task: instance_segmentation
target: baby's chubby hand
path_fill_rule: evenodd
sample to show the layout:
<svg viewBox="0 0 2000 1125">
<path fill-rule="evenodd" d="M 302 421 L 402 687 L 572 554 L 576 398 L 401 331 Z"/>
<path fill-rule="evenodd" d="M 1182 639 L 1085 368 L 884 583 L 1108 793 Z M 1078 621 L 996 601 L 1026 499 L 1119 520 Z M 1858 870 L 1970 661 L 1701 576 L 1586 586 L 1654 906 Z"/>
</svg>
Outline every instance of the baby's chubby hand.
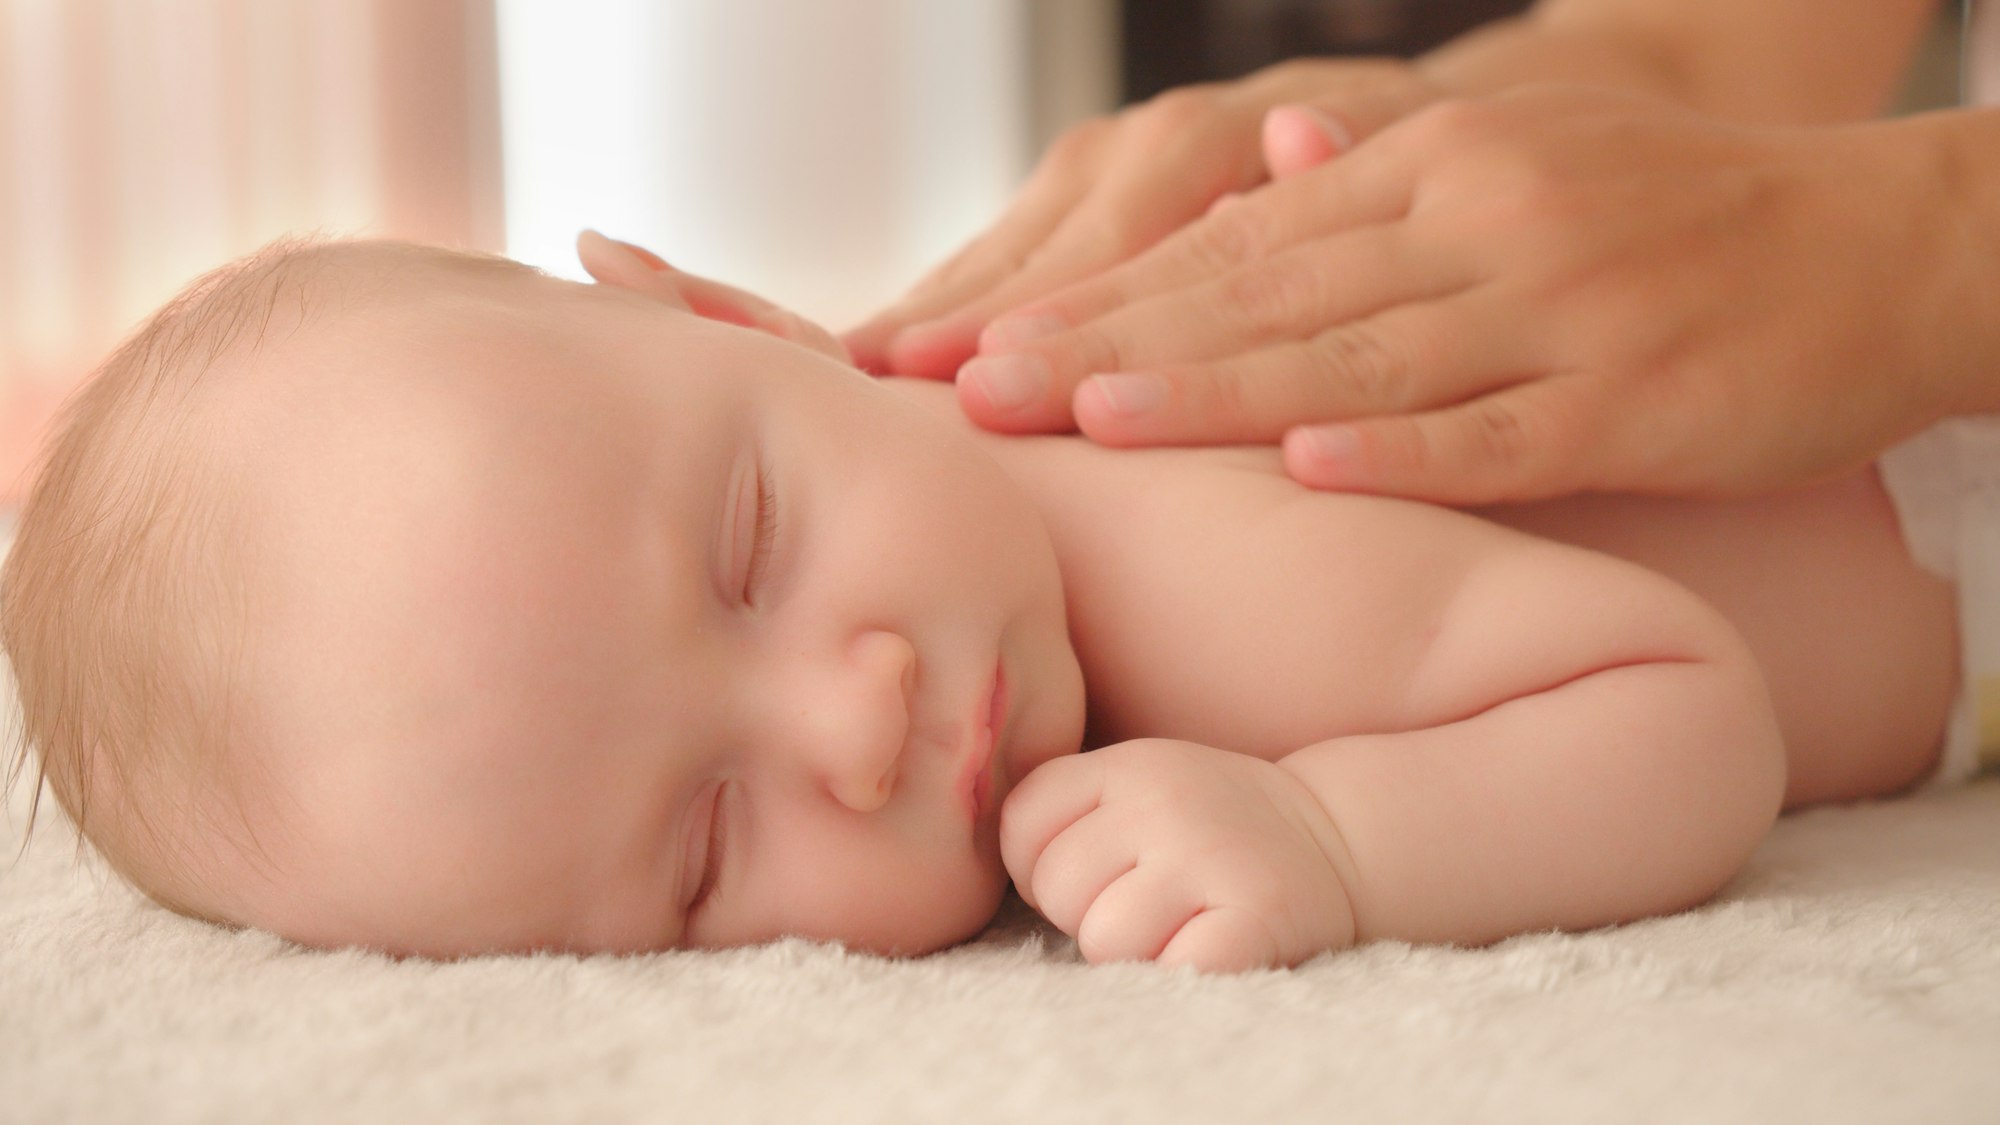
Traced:
<svg viewBox="0 0 2000 1125">
<path fill-rule="evenodd" d="M 1353 870 L 1339 833 L 1320 803 L 1297 777 L 1269 761 L 1186 742 L 1143 738 L 1052 761 L 1031 772 L 1008 797 L 1001 815 L 1002 859 L 1024 899 L 1077 942 L 1086 959 L 1095 962 L 1138 959 L 1215 971 L 1294 965 L 1322 952 L 1352 945 L 1356 926 L 1341 872 Z"/>
</svg>

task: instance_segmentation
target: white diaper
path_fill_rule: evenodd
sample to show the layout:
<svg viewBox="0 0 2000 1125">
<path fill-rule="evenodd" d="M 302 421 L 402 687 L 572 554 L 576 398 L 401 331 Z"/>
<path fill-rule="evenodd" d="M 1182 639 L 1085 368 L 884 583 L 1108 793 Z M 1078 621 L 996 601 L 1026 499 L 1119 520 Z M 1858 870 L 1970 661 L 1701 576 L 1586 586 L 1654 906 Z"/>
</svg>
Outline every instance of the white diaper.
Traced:
<svg viewBox="0 0 2000 1125">
<path fill-rule="evenodd" d="M 2000 414 L 1950 418 L 1886 452 L 1877 463 L 1879 475 L 1895 507 L 1907 547 L 1918 565 L 1957 584 L 1962 674 L 1947 733 L 1942 759 L 1931 784 L 1956 784 L 1984 770 L 2000 769 Z"/>
</svg>

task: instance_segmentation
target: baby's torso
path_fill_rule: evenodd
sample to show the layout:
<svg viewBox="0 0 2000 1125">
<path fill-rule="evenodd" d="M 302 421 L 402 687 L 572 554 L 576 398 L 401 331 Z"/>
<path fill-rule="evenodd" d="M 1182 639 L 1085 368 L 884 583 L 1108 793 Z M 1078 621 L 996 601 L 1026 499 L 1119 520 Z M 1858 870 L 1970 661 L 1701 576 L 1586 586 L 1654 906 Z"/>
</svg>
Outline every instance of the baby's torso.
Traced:
<svg viewBox="0 0 2000 1125">
<path fill-rule="evenodd" d="M 1882 787 L 1902 766 L 1884 758 L 1919 756 L 1939 738 L 1955 675 L 1952 591 L 1911 563 L 1873 471 L 1786 496 L 1722 503 L 1593 497 L 1464 512 L 1384 498 L 1311 492 L 1285 477 L 1274 448 L 1112 450 L 1073 437 L 1003 438 L 967 428 L 1039 502 L 1056 543 L 1068 595 L 1072 633 L 1089 687 L 1094 744 L 1150 736 L 1182 738 L 1270 758 L 1339 734 L 1406 728 L 1425 719 L 1411 712 L 1404 688 L 1429 641 L 1450 575 L 1437 561 L 1530 534 L 1622 557 L 1675 579 L 1719 608 L 1745 636 L 1764 667 L 1793 756 L 1793 804 Z M 911 388 L 912 397 L 953 418 L 959 417 L 949 386 Z"/>
</svg>

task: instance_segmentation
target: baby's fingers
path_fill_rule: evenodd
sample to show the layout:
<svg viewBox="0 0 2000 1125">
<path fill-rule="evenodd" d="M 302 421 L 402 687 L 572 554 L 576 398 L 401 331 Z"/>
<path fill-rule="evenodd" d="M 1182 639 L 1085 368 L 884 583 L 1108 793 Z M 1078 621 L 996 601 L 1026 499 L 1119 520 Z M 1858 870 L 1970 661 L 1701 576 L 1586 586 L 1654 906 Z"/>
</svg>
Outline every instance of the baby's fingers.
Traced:
<svg viewBox="0 0 2000 1125">
<path fill-rule="evenodd" d="M 1163 966 L 1189 965 L 1203 972 L 1236 972 L 1284 965 L 1277 941 L 1270 929 L 1255 913 L 1240 907 L 1220 906 L 1200 911 L 1185 922 L 1158 953 L 1155 960 Z"/>
<path fill-rule="evenodd" d="M 1064 828 L 1037 856 L 1027 884 L 1016 883 L 1025 900 L 1062 931 L 1081 938 L 1084 921 L 1104 891 L 1132 871 L 1136 861 L 1130 846 L 1129 834 L 1116 815 L 1099 808 Z"/>
<path fill-rule="evenodd" d="M 1001 809 L 1000 842 L 1003 864 L 1024 900 L 1046 916 L 1048 912 L 1037 898 L 1037 876 L 1046 852 L 1060 835 L 1098 808 L 1101 799 L 1103 771 L 1096 755 L 1078 755 L 1055 759 L 1033 770 L 1007 797 Z M 1113 871 L 1102 881 L 1107 882 L 1119 872 Z"/>
<path fill-rule="evenodd" d="M 1182 867 L 1170 864 L 1156 863 L 1136 865 L 1115 879 L 1095 896 L 1074 933 L 1081 953 L 1092 964 L 1124 960 L 1151 960 L 1157 957 L 1179 930 L 1204 908 L 1205 900 L 1200 888 Z"/>
</svg>

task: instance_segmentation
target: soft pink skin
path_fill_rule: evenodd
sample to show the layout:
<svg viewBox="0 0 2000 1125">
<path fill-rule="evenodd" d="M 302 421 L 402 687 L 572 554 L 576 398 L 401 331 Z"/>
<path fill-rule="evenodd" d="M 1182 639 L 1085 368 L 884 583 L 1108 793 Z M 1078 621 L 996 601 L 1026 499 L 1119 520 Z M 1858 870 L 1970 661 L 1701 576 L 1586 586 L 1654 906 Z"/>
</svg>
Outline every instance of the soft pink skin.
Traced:
<svg viewBox="0 0 2000 1125">
<path fill-rule="evenodd" d="M 269 743 L 244 811 L 264 854 L 214 872 L 232 916 L 301 941 L 438 956 L 539 948 L 604 951 L 735 945 L 798 933 L 885 952 L 922 953 L 970 937 L 990 918 L 1007 884 L 998 849 L 998 808 L 1010 787 L 1036 765 L 1079 748 L 1085 712 L 1053 548 L 1032 504 L 985 453 L 890 389 L 829 358 L 747 329 L 712 323 L 622 290 L 525 277 L 436 285 L 427 277 L 394 295 L 274 329 L 254 371 L 231 383 L 223 422 L 245 438 L 264 526 L 249 674 Z M 1009 706 L 984 813 L 971 824 L 960 784 L 983 740 L 996 664 L 1004 666 Z M 760 467 L 775 489 L 776 528 L 768 568 L 744 602 Z M 706 846 L 706 808 L 720 781 L 725 826 L 716 892 L 684 921 Z"/>
</svg>

